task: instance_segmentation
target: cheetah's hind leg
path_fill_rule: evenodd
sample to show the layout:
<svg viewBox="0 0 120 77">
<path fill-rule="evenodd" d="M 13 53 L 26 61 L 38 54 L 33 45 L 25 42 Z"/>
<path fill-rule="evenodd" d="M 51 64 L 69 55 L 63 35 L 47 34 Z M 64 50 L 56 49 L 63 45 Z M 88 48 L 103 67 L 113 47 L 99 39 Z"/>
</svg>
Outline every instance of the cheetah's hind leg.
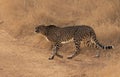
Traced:
<svg viewBox="0 0 120 77">
<path fill-rule="evenodd" d="M 67 59 L 71 59 L 76 56 L 80 54 L 80 52 L 76 51 L 75 52 L 67 57 Z"/>
<path fill-rule="evenodd" d="M 80 42 L 78 41 L 74 41 L 76 49 L 74 53 L 67 57 L 67 59 L 71 59 L 76 56 L 79 55 L 80 51 Z"/>
</svg>

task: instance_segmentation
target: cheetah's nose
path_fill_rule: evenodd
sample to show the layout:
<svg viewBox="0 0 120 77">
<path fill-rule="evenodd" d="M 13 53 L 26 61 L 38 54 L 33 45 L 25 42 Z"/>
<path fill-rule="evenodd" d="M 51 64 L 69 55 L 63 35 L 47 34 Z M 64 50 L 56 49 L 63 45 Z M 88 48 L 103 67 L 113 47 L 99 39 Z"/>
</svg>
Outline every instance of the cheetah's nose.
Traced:
<svg viewBox="0 0 120 77">
<path fill-rule="evenodd" d="M 39 31 L 35 30 L 36 33 Z"/>
<path fill-rule="evenodd" d="M 39 30 L 35 30 L 36 33 L 39 33 Z"/>
</svg>

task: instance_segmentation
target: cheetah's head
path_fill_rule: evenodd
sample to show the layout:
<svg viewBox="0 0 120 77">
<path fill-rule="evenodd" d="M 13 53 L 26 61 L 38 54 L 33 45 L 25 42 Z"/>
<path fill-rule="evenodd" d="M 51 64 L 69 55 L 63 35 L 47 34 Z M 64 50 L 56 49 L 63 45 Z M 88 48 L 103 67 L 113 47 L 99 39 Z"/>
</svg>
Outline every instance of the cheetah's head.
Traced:
<svg viewBox="0 0 120 77">
<path fill-rule="evenodd" d="M 40 25 L 36 27 L 35 26 L 35 31 L 36 33 L 40 33 L 45 34 L 46 32 L 46 26 L 44 25 Z"/>
</svg>

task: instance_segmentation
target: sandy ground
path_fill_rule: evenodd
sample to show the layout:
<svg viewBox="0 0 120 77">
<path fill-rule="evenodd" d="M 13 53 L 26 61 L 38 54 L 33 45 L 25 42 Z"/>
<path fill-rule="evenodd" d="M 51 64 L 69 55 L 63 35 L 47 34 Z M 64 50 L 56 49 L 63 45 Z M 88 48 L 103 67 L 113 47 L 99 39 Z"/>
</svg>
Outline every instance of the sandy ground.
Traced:
<svg viewBox="0 0 120 77">
<path fill-rule="evenodd" d="M 93 58 L 90 54 L 86 54 L 89 53 L 91 53 L 86 50 L 84 51 L 85 53 L 83 53 L 71 60 L 66 59 L 65 54 L 63 59 L 62 59 L 55 57 L 55 59 L 53 60 L 48 60 L 49 54 L 50 56 L 50 51 L 49 51 L 46 49 L 42 49 L 35 47 L 29 46 L 19 42 L 3 30 L 0 30 L 0 77 L 118 77 L 120 76 L 119 72 L 120 72 L 119 66 L 120 68 L 120 62 L 119 53 L 115 53 L 113 52 L 115 51 L 117 52 L 120 46 L 117 46 L 116 49 L 110 51 L 105 53 L 104 51 L 100 58 Z M 71 53 L 67 52 L 67 55 Z M 93 51 L 91 50 L 90 50 L 91 52 Z"/>
<path fill-rule="evenodd" d="M 11 0 L 0 0 L 0 77 L 120 77 L 120 49 L 120 8 L 120 0 Z M 47 25 L 54 24 L 60 27 L 67 26 L 79 25 L 83 24 L 91 26 L 95 31 L 99 41 L 103 44 L 106 45 L 113 45 L 115 48 L 112 50 L 100 50 L 101 54 L 100 58 L 93 58 L 93 57 L 96 53 L 97 49 L 87 48 L 81 48 L 81 53 L 76 57 L 71 60 L 68 60 L 67 57 L 69 55 L 74 51 L 74 47 L 73 43 L 65 44 L 60 50 L 60 54 L 61 54 L 65 57 L 62 59 L 57 57 L 56 56 L 54 60 L 48 60 L 49 55 L 50 57 L 51 52 L 49 48 L 50 48 L 50 43 L 45 40 L 40 34 L 36 34 L 34 33 L 34 29 L 38 24 L 43 24 Z"/>
</svg>

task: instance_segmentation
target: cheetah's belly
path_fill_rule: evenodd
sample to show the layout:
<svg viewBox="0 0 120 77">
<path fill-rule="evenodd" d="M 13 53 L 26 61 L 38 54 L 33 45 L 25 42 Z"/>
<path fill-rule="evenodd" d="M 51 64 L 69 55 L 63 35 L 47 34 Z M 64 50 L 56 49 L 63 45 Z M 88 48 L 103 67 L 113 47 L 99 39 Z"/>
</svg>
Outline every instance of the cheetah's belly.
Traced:
<svg viewBox="0 0 120 77">
<path fill-rule="evenodd" d="M 60 42 L 63 44 L 68 43 L 73 41 L 73 38 L 70 39 L 65 41 Z"/>
</svg>

